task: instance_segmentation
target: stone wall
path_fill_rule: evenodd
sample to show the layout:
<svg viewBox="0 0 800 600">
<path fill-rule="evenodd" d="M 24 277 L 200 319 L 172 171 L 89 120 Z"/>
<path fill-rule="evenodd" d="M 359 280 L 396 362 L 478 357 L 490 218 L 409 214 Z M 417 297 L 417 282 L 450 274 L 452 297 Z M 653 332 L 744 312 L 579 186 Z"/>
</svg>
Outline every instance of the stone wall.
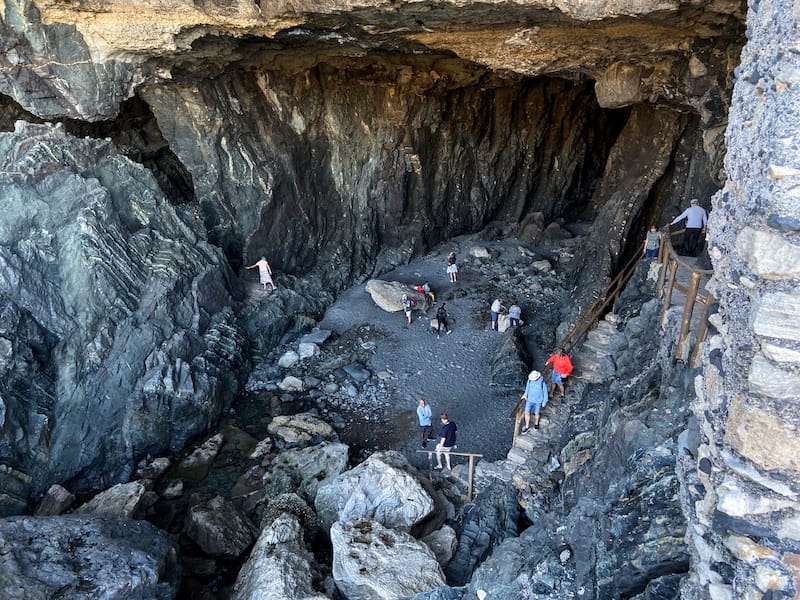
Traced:
<svg viewBox="0 0 800 600">
<path fill-rule="evenodd" d="M 693 408 L 700 424 L 701 441 L 696 462 L 684 481 L 686 506 L 691 524 L 688 535 L 693 556 L 693 575 L 684 592 L 684 598 L 800 598 L 800 396 L 800 106 L 800 4 L 786 0 L 775 2 L 752 2 L 748 20 L 748 37 L 737 76 L 727 135 L 727 183 L 715 198 L 710 224 L 710 253 L 716 273 L 709 287 L 719 301 L 718 312 L 710 317 L 712 328 L 705 354 L 703 378 L 696 382 L 698 397 Z"/>
</svg>

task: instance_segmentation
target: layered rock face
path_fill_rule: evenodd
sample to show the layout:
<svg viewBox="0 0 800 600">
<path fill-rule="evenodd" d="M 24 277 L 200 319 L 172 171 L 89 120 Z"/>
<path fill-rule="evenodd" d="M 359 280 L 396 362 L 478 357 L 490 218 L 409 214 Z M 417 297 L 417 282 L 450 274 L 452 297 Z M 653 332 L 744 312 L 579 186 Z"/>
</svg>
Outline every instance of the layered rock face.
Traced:
<svg viewBox="0 0 800 600">
<path fill-rule="evenodd" d="M 710 253 L 716 270 L 711 290 L 719 299 L 718 313 L 712 316 L 713 334 L 707 345 L 703 379 L 697 380 L 698 401 L 692 406 L 701 424 L 702 442 L 698 463 L 688 466 L 686 507 L 692 522 L 689 534 L 695 567 L 687 598 L 796 598 L 800 588 L 800 475 L 800 443 L 797 405 L 800 394 L 800 297 L 800 201 L 800 54 L 797 39 L 798 8 L 795 2 L 753 4 L 748 20 L 750 38 L 742 56 L 727 135 L 729 151 L 725 164 L 729 179 L 724 188 L 715 198 L 710 227 L 712 233 Z"/>
</svg>

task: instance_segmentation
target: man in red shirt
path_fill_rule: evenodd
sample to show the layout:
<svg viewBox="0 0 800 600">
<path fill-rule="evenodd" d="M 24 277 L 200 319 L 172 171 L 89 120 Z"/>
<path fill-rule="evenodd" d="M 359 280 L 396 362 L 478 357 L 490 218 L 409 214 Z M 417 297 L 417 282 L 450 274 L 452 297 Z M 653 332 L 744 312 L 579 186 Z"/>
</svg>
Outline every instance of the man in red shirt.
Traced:
<svg viewBox="0 0 800 600">
<path fill-rule="evenodd" d="M 553 370 L 549 390 L 551 397 L 555 387 L 558 387 L 562 399 L 565 395 L 564 384 L 564 379 L 571 374 L 573 367 L 571 360 L 563 348 L 559 348 L 556 352 L 547 359 L 545 365 L 553 363 Z"/>
</svg>

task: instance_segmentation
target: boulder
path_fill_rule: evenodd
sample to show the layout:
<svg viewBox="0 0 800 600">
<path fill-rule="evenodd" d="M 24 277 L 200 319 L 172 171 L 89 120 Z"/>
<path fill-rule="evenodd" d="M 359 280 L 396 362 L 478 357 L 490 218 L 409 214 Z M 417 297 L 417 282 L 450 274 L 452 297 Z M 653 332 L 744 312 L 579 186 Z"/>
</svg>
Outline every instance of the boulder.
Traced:
<svg viewBox="0 0 800 600">
<path fill-rule="evenodd" d="M 406 458 L 398 452 L 389 451 L 374 454 L 358 466 L 320 485 L 315 500 L 315 507 L 325 529 L 338 520 L 345 521 L 357 519 L 376 520 L 386 527 L 406 531 L 427 517 L 434 509 L 434 501 L 416 478 Z"/>
<path fill-rule="evenodd" d="M 299 340 L 300 344 L 306 343 L 310 343 L 314 344 L 318 346 L 323 344 L 327 341 L 330 336 L 332 332 L 326 329 L 316 329 L 309 333 L 302 336 Z"/>
<path fill-rule="evenodd" d="M 556 222 L 552 222 L 545 228 L 544 233 L 544 238 L 548 240 L 560 240 L 569 239 L 573 237 L 573 236 L 570 232 L 563 228 Z"/>
<path fill-rule="evenodd" d="M 184 491 L 184 485 L 182 480 L 178 479 L 179 480 L 174 480 L 169 483 L 164 490 L 161 495 L 166 500 L 173 500 L 178 498 L 182 496 Z"/>
<path fill-rule="evenodd" d="M 249 519 L 230 503 L 220 496 L 216 496 L 209 501 L 192 506 L 189 510 L 184 525 L 184 533 L 201 548 L 203 552 L 211 556 L 234 559 L 239 557 L 254 541 L 258 532 L 256 527 L 251 523 Z"/>
<path fill-rule="evenodd" d="M 65 515 L 56 517 L 12 517 L 0 521 L 0 546 L 2 553 L 0 560 L 1 598 L 173 598 L 177 592 L 180 573 L 176 546 L 167 533 L 144 521 L 92 516 Z"/>
<path fill-rule="evenodd" d="M 59 515 L 65 512 L 72 504 L 75 500 L 75 496 L 60 485 L 54 484 L 48 490 L 37 506 L 34 514 L 37 516 L 50 516 Z"/>
<path fill-rule="evenodd" d="M 294 376 L 286 376 L 278 385 L 279 389 L 283 391 L 304 391 L 304 385 L 302 380 Z"/>
<path fill-rule="evenodd" d="M 211 465 L 215 459 L 224 442 L 224 437 L 220 432 L 205 441 L 190 454 L 179 463 L 176 475 L 191 481 L 200 481 L 205 478 Z"/>
<path fill-rule="evenodd" d="M 312 503 L 320 485 L 325 481 L 342 473 L 346 469 L 348 458 L 348 446 L 344 444 L 324 442 L 318 445 L 300 449 L 291 449 L 280 453 L 271 464 L 270 469 L 262 478 L 264 488 L 268 496 L 275 496 L 282 493 L 297 492 L 305 496 Z"/>
<path fill-rule="evenodd" d="M 304 359 L 312 357 L 319 353 L 319 348 L 317 344 L 313 343 L 305 342 L 301 342 L 298 348 L 299 358 Z"/>
<path fill-rule="evenodd" d="M 301 413 L 293 415 L 286 415 L 276 416 L 267 427 L 269 433 L 282 439 L 288 443 L 311 443 L 315 438 L 326 439 L 336 439 L 336 433 L 330 425 L 309 413 Z"/>
<path fill-rule="evenodd" d="M 427 545 L 405 533 L 386 528 L 377 522 L 363 519 L 350 522 L 335 522 L 331 528 L 331 540 L 333 548 L 333 576 L 337 587 L 348 600 L 399 600 L 444 585 L 445 578 L 434 554 Z"/>
<path fill-rule="evenodd" d="M 552 268 L 551 262 L 545 259 L 541 259 L 531 263 L 531 267 L 536 270 L 544 272 L 549 272 Z"/>
<path fill-rule="evenodd" d="M 144 479 L 156 479 L 162 476 L 171 466 L 171 462 L 169 458 L 165 457 L 159 457 L 137 470 L 136 474 L 137 478 Z"/>
<path fill-rule="evenodd" d="M 457 539 L 456 532 L 450 527 L 446 525 L 441 528 L 422 538 L 422 540 L 433 552 L 440 566 L 444 568 L 452 558 L 457 546 Z"/>
<path fill-rule="evenodd" d="M 232 600 L 326 600 L 327 596 L 316 592 L 313 587 L 312 570 L 313 556 L 305 547 L 303 539 L 303 528 L 295 515 L 283 513 L 263 530 L 255 544 L 248 559 L 240 570 L 231 596 Z"/>
<path fill-rule="evenodd" d="M 475 258 L 487 259 L 490 258 L 490 254 L 489 249 L 483 246 L 473 246 L 469 248 L 468 253 L 471 256 Z"/>
<path fill-rule="evenodd" d="M 526 215 L 524 219 L 520 223 L 517 232 L 517 236 L 521 241 L 532 244 L 539 243 L 543 237 L 545 219 L 543 212 L 534 212 Z"/>
<path fill-rule="evenodd" d="M 278 365 L 283 368 L 289 368 L 293 366 L 299 362 L 300 358 L 297 352 L 289 350 L 280 357 L 278 361 Z"/>
<path fill-rule="evenodd" d="M 365 287 L 366 291 L 370 294 L 373 300 L 379 307 L 388 312 L 395 312 L 404 310 L 402 298 L 403 294 L 408 294 L 414 301 L 416 309 L 427 310 L 430 305 L 430 298 L 423 293 L 417 292 L 413 287 L 397 282 L 389 282 L 381 280 L 373 279 L 368 281 Z"/>
<path fill-rule="evenodd" d="M 497 324 L 498 328 L 497 330 L 502 333 L 506 331 L 510 328 L 510 320 L 507 314 L 499 314 Z"/>
<path fill-rule="evenodd" d="M 363 366 L 365 365 L 358 362 L 354 362 L 347 365 L 343 367 L 345 371 L 350 377 L 356 381 L 362 382 L 367 380 L 371 376 L 371 372 Z"/>
<path fill-rule="evenodd" d="M 144 485 L 139 482 L 130 482 L 116 485 L 98 494 L 89 501 L 76 509 L 75 514 L 91 514 L 115 517 L 136 518 L 138 514 L 146 490 Z"/>
<path fill-rule="evenodd" d="M 492 361 L 491 370 L 490 385 L 498 385 L 524 387 L 527 375 L 529 371 L 530 358 L 525 346 L 518 328 L 514 328 L 504 335 L 502 341 L 495 351 Z"/>
</svg>

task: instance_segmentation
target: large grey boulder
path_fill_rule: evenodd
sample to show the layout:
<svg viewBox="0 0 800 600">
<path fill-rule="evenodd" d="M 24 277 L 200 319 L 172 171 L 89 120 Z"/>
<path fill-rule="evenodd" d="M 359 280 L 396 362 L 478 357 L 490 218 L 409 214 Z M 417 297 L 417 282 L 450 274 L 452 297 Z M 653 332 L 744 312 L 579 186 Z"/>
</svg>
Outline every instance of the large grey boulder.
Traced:
<svg viewBox="0 0 800 600">
<path fill-rule="evenodd" d="M 267 427 L 269 433 L 282 439 L 288 443 L 307 444 L 316 439 L 333 439 L 338 436 L 330 425 L 309 413 L 300 413 L 293 415 L 281 415 L 274 418 Z"/>
<path fill-rule="evenodd" d="M 426 518 L 434 509 L 434 501 L 412 472 L 412 468 L 401 453 L 389 451 L 374 454 L 358 466 L 319 486 L 315 501 L 315 507 L 324 527 L 328 528 L 333 522 L 365 519 L 377 521 L 386 527 L 406 531 Z"/>
<path fill-rule="evenodd" d="M 72 138 L 59 127 L 18 123 L 14 133 L 0 133 L 0 161 L 3 165 L 0 201 L 0 331 L 10 343 L 16 359 L 1 366 L 5 426 L 0 429 L 0 462 L 32 476 L 29 494 L 36 497 L 55 482 L 71 480 L 74 489 L 99 488 L 128 479 L 140 458 L 181 447 L 215 422 L 237 389 L 243 339 L 235 322 L 228 285 L 231 274 L 220 252 L 205 241 L 194 218 L 175 209 L 164 197 L 150 172 L 116 153 L 109 141 Z"/>
<path fill-rule="evenodd" d="M 365 519 L 346 523 L 338 522 L 331 527 L 331 540 L 333 548 L 333 576 L 338 588 L 348 600 L 399 600 L 444 585 L 445 579 L 434 554 L 427 545 L 405 533 L 386 528 L 377 522 Z"/>
<path fill-rule="evenodd" d="M 272 463 L 268 471 L 263 477 L 264 488 L 269 496 L 298 491 L 312 503 L 320 485 L 325 481 L 342 473 L 346 469 L 348 458 L 348 446 L 344 444 L 335 442 L 324 442 L 318 445 L 300 449 L 290 449 L 280 453 Z"/>
<path fill-rule="evenodd" d="M 136 518 L 141 505 L 146 490 L 144 485 L 139 482 L 128 482 L 130 483 L 119 484 L 101 492 L 74 511 L 78 514 L 91 514 L 115 517 Z"/>
<path fill-rule="evenodd" d="M 231 598 L 235 600 L 325 600 L 327 596 L 317 593 L 312 587 L 312 572 L 313 556 L 305 547 L 303 539 L 303 527 L 296 517 L 288 513 L 282 513 L 267 527 L 262 531 L 251 552 L 250 556 L 239 572 Z"/>
<path fill-rule="evenodd" d="M 369 293 L 372 299 L 379 307 L 388 312 L 396 312 L 404 309 L 402 297 L 405 294 L 412 298 L 415 304 L 415 308 L 425 310 L 430 306 L 430 300 L 424 293 L 418 293 L 413 287 L 397 282 L 393 282 L 374 279 L 368 281 L 365 287 L 366 292 Z"/>
<path fill-rule="evenodd" d="M 161 599 L 173 598 L 177 590 L 180 573 L 176 547 L 169 535 L 146 522 L 115 518 L 67 515 L 56 517 L 12 517 L 0 521 L 0 597 L 12 599 L 64 598 Z"/>
<path fill-rule="evenodd" d="M 229 558 L 237 558 L 252 544 L 256 537 L 257 530 L 250 520 L 230 503 L 220 496 L 216 496 L 207 502 L 193 506 L 189 509 L 184 526 L 184 533 L 202 549 L 207 555 Z"/>
</svg>

